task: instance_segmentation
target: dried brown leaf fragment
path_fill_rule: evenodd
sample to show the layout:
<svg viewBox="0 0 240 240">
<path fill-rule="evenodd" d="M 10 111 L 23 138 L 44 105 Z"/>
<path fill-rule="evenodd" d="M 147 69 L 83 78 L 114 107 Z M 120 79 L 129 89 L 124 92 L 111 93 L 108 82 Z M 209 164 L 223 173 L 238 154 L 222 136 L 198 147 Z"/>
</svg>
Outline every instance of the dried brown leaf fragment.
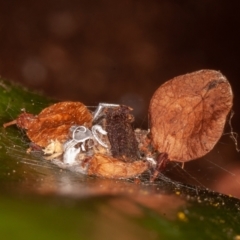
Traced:
<svg viewBox="0 0 240 240">
<path fill-rule="evenodd" d="M 222 135 L 227 116 L 232 107 L 233 95 L 231 87 L 227 79 L 219 71 L 209 70 L 203 70 L 179 76 L 168 81 L 159 87 L 154 94 L 150 103 L 149 112 L 153 145 L 161 153 L 167 153 L 169 160 L 184 162 L 202 157 L 212 149 Z"/>
<path fill-rule="evenodd" d="M 104 155 L 102 154 L 95 154 L 91 159 L 89 164 L 88 171 L 88 175 L 92 175 L 109 178 L 129 178 L 138 176 L 144 172 L 145 171 L 149 169 L 149 163 L 141 160 L 132 162 L 125 162 L 113 157 Z"/>
<path fill-rule="evenodd" d="M 85 105 L 80 102 L 72 102 L 69 101 L 65 102 L 60 102 L 52 105 L 42 110 L 39 114 L 35 116 L 31 114 L 24 112 L 19 115 L 17 119 L 9 123 L 4 124 L 4 128 L 12 124 L 17 124 L 18 127 L 25 129 L 28 137 L 31 141 L 39 146 L 44 147 L 48 146 L 52 140 L 56 140 L 60 142 L 63 142 L 67 140 L 69 132 L 69 128 L 74 125 L 86 125 L 87 127 L 91 126 L 92 122 L 92 115 Z"/>
</svg>

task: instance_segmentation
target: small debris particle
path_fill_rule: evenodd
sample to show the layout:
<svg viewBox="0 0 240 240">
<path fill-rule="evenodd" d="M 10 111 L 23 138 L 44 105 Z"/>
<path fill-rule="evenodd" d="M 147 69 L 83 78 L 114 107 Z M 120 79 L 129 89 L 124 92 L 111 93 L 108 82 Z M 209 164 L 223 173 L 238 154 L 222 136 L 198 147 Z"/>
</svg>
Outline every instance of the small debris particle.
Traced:
<svg viewBox="0 0 240 240">
<path fill-rule="evenodd" d="M 211 204 L 215 207 L 217 207 L 221 204 L 217 203 Z"/>
<path fill-rule="evenodd" d="M 188 219 L 185 214 L 186 213 L 180 212 L 179 211 L 177 215 L 179 220 L 186 222 L 188 221 Z"/>
</svg>

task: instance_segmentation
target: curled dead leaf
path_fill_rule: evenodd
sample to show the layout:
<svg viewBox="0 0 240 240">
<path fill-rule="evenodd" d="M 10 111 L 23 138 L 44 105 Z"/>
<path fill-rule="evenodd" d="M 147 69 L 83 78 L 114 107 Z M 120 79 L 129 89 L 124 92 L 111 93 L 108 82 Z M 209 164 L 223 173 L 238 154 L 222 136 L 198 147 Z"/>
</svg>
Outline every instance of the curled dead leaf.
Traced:
<svg viewBox="0 0 240 240">
<path fill-rule="evenodd" d="M 113 157 L 101 154 L 95 154 L 91 159 L 89 164 L 88 171 L 88 175 L 94 175 L 109 178 L 128 178 L 135 177 L 141 174 L 149 168 L 149 164 L 145 161 L 139 160 L 140 161 L 129 162 L 125 162 Z"/>
<path fill-rule="evenodd" d="M 58 140 L 59 142 L 63 142 L 67 140 L 69 132 L 69 128 L 74 125 L 86 125 L 87 127 L 91 126 L 92 122 L 92 115 L 85 105 L 79 102 L 60 102 L 52 105 L 44 109 L 36 116 L 30 114 L 25 112 L 19 115 L 17 119 L 9 123 L 4 124 L 4 127 L 14 124 L 21 128 L 26 129 L 26 133 L 29 139 L 34 143 L 42 147 L 46 147 L 52 140 Z"/>
<path fill-rule="evenodd" d="M 173 160 L 183 162 L 195 159 L 205 155 L 212 149 L 222 135 L 227 116 L 232 107 L 233 95 L 231 87 L 228 81 L 220 72 L 212 70 L 203 70 L 176 77 L 168 81 L 158 88 L 151 99 L 149 111 L 152 139 L 154 147 L 161 153 L 167 153 L 169 160 Z"/>
</svg>

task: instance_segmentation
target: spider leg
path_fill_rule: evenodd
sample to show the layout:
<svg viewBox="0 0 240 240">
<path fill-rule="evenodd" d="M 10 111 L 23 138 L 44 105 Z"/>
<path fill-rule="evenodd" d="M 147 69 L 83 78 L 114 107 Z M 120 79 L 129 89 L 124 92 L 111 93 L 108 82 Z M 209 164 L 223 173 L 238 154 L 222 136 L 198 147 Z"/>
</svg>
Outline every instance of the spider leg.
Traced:
<svg viewBox="0 0 240 240">
<path fill-rule="evenodd" d="M 68 148 L 71 148 L 75 146 L 78 142 L 76 140 L 72 139 L 73 140 L 70 140 L 64 143 L 63 148 L 65 152 Z"/>
<path fill-rule="evenodd" d="M 155 168 L 156 168 L 157 163 L 155 159 L 152 157 L 146 157 L 145 160 L 146 158 L 146 162 L 147 160 L 150 164 L 152 166 Z"/>
<path fill-rule="evenodd" d="M 85 126 L 76 126 L 73 131 L 72 134 L 72 139 L 76 140 L 77 141 L 85 141 L 85 139 L 87 139 L 91 133 Z"/>
<path fill-rule="evenodd" d="M 160 153 L 156 160 L 157 164 L 156 162 L 156 166 L 155 169 L 150 179 L 150 182 L 152 182 L 158 177 L 159 173 L 163 171 L 163 170 L 166 166 L 169 161 L 168 156 L 168 154 L 166 153 Z"/>
<path fill-rule="evenodd" d="M 75 163 L 76 158 L 79 153 L 80 153 L 81 149 L 82 148 L 75 148 L 75 145 L 78 143 L 74 140 L 72 140 L 64 144 L 64 149 L 63 162 L 66 164 L 71 164 Z"/>
<path fill-rule="evenodd" d="M 108 148 L 108 145 L 102 141 L 102 140 L 99 136 L 97 132 L 98 132 L 103 135 L 107 135 L 107 132 L 99 125 L 94 125 L 92 128 L 92 133 L 96 141 L 101 145 L 106 148 Z"/>
<path fill-rule="evenodd" d="M 102 114 L 102 111 L 106 108 L 113 108 L 121 106 L 118 104 L 103 103 L 99 103 L 98 107 L 97 108 L 94 112 L 93 117 L 93 122 L 97 120 Z"/>
<path fill-rule="evenodd" d="M 86 150 L 85 146 L 85 142 L 84 140 L 81 146 L 82 151 L 84 151 L 85 152 Z"/>
</svg>

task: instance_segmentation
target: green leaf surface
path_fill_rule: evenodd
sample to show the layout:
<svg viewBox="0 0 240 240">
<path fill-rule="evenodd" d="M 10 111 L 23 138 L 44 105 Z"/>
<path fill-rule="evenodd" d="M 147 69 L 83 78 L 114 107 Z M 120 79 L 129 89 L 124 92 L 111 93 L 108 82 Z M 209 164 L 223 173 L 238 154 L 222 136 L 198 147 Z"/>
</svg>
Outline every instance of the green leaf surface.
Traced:
<svg viewBox="0 0 240 240">
<path fill-rule="evenodd" d="M 113 180 L 91 177 L 64 170 L 43 159 L 40 155 L 26 153 L 29 142 L 23 131 L 14 126 L 5 129 L 0 127 L 0 186 L 1 190 L 0 203 L 0 231 L 2 239 L 71 239 L 182 239 L 240 239 L 240 201 L 235 198 L 210 191 L 172 181 L 162 176 L 154 183 L 149 183 L 145 177 L 141 183 L 130 180 Z M 0 84 L 0 125 L 16 118 L 23 108 L 32 113 L 36 114 L 53 102 L 52 100 L 1 79 Z"/>
</svg>

